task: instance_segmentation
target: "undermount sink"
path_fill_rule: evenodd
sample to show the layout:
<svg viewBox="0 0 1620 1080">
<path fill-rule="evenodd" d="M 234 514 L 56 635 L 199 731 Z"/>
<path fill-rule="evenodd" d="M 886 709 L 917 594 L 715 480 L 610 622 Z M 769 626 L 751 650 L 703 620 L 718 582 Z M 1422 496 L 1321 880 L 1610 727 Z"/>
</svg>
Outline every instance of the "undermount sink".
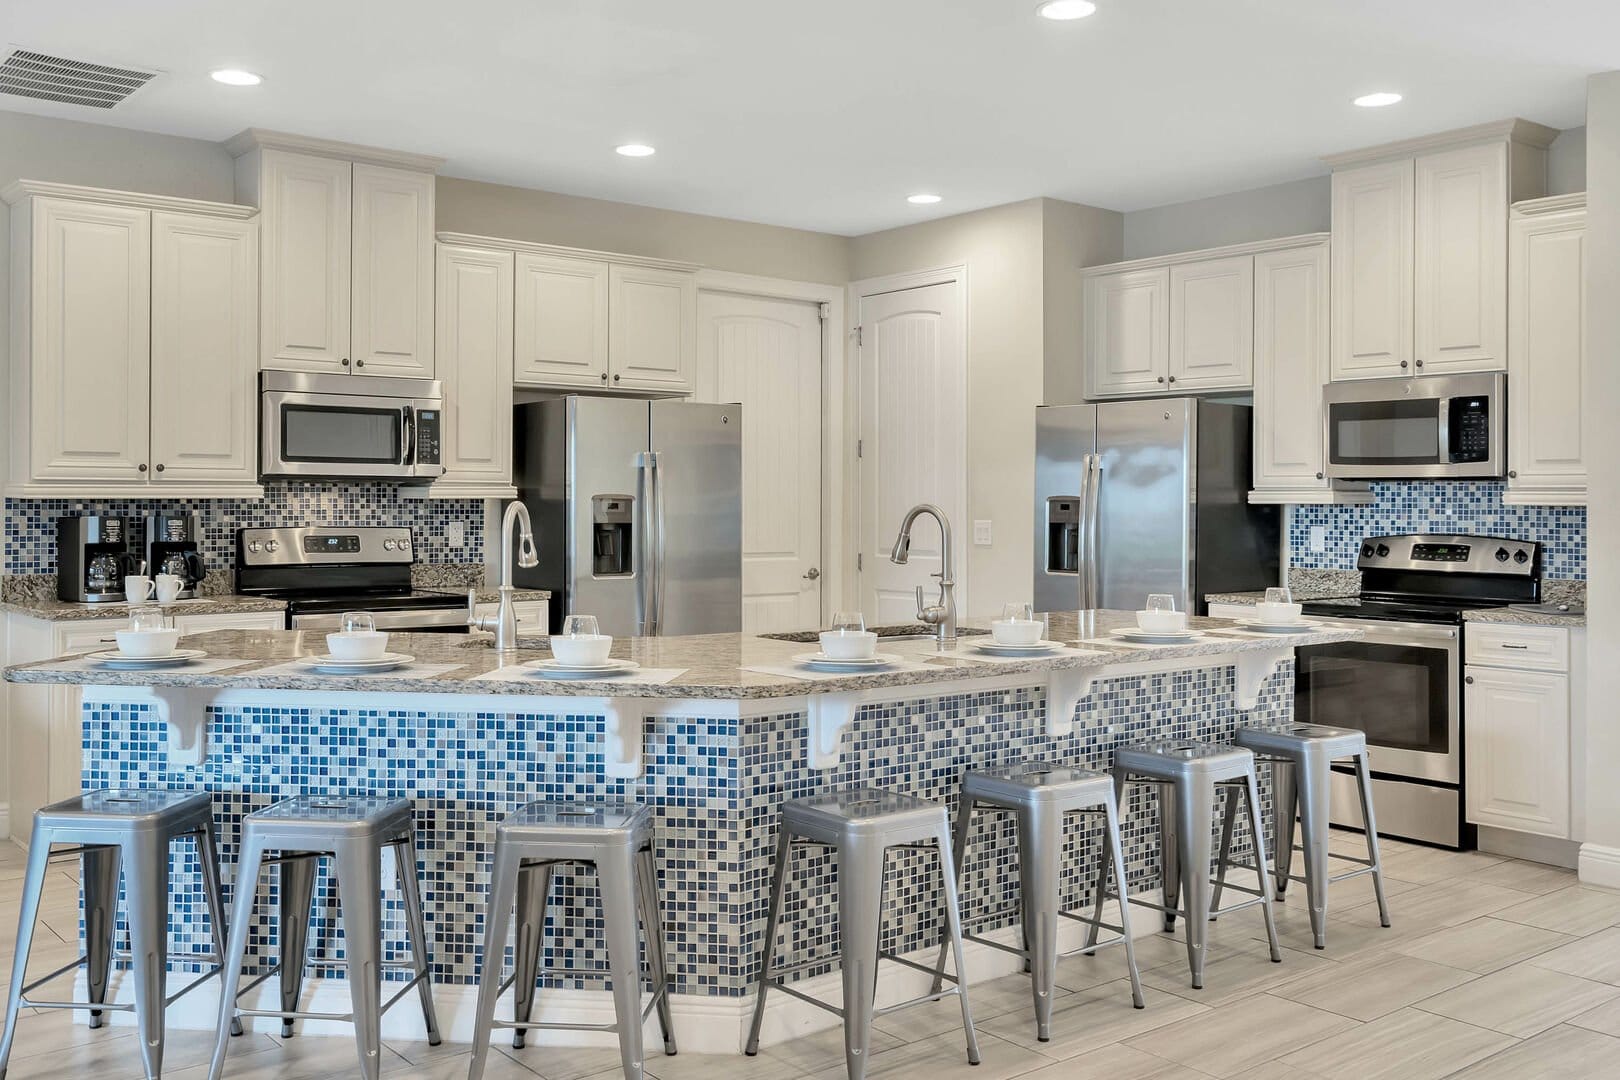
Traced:
<svg viewBox="0 0 1620 1080">
<path fill-rule="evenodd" d="M 934 628 L 920 623 L 871 627 L 867 628 L 883 640 L 914 640 L 933 639 L 935 635 Z M 757 635 L 763 639 L 798 643 L 819 643 L 819 630 Z M 988 631 L 984 629 L 958 626 L 957 633 L 959 637 L 987 635 Z"/>
</svg>

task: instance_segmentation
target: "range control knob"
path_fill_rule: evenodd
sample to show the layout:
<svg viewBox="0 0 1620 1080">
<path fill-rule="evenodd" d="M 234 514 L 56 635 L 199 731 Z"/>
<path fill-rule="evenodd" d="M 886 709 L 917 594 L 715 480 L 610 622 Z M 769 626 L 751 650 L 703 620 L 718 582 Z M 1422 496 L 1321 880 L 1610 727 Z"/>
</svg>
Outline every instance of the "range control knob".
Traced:
<svg viewBox="0 0 1620 1080">
<path fill-rule="evenodd" d="M 1370 558 L 1374 555 L 1374 548 L 1369 544 L 1363 544 L 1361 551 L 1362 556 Z"/>
<path fill-rule="evenodd" d="M 1530 558 L 1529 554 L 1525 550 L 1521 549 L 1514 554 L 1514 560 L 1517 564 L 1522 565 L 1528 562 Z"/>
<path fill-rule="evenodd" d="M 1376 547 L 1376 552 L 1379 557 L 1387 557 L 1390 553 L 1390 548 L 1386 545 L 1381 543 Z"/>
<path fill-rule="evenodd" d="M 250 553 L 258 553 L 261 549 L 262 545 L 259 541 L 255 540 L 249 542 L 247 546 Z"/>
<path fill-rule="evenodd" d="M 392 538 L 387 538 L 382 541 L 382 546 L 385 551 L 391 551 L 395 549 L 396 543 Z"/>
<path fill-rule="evenodd" d="M 1509 560 L 1510 556 L 1510 552 L 1505 548 L 1498 548 L 1495 553 L 1495 557 L 1498 562 L 1505 562 Z"/>
<path fill-rule="evenodd" d="M 279 542 L 274 539 L 269 539 L 264 542 L 264 550 L 268 553 L 273 553 L 279 549 Z"/>
</svg>

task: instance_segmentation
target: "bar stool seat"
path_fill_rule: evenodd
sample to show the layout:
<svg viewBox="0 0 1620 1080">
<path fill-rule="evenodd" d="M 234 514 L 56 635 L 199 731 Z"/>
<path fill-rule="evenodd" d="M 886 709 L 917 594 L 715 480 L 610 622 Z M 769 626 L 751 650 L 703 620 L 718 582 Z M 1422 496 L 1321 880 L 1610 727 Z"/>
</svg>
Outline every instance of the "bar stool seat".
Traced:
<svg viewBox="0 0 1620 1080">
<path fill-rule="evenodd" d="M 89 1027 L 100 1028 L 103 1011 L 134 1011 L 139 1028 L 142 1065 L 149 1080 L 162 1075 L 166 1007 L 221 971 L 219 957 L 225 920 L 211 798 L 207 792 L 113 788 L 90 791 L 38 809 L 34 816 L 4 1028 L 0 1041 L 0 1079 L 5 1076 L 21 1008 L 90 1009 Z M 215 954 L 186 958 L 216 966 L 171 996 L 167 993 L 170 844 L 186 837 L 196 842 Z M 25 973 L 49 859 L 77 854 L 81 856 L 86 954 L 30 984 Z M 86 967 L 88 1002 L 32 1000 L 27 993 L 82 966 Z M 135 991 L 133 1005 L 105 1001 L 113 959 L 130 961 Z M 121 868 L 125 883 L 130 952 L 126 958 L 113 953 Z M 52 852 L 56 844 L 78 844 L 72 849 Z"/>
<path fill-rule="evenodd" d="M 412 804 L 408 799 L 371 796 L 300 795 L 276 803 L 242 818 L 239 868 L 216 1046 L 209 1077 L 218 1080 L 224 1070 L 229 1030 L 237 1017 L 280 1017 L 283 1037 L 291 1036 L 295 1019 L 343 1020 L 354 1024 L 362 1077 L 378 1080 L 381 1063 L 380 1016 L 414 989 L 418 992 L 430 1046 L 441 1042 L 432 995 L 425 923 L 416 874 L 416 839 Z M 265 865 L 280 866 L 279 960 L 275 967 L 240 987 L 258 883 Z M 306 955 L 311 902 L 320 858 L 333 858 L 344 934 L 342 962 L 311 962 Z M 384 962 L 381 957 L 381 869 L 383 849 L 394 848 L 399 889 L 404 901 L 412 954 L 409 961 Z M 297 1008 L 305 967 L 344 967 L 353 1009 L 349 1014 L 311 1013 Z M 279 973 L 280 1009 L 240 1009 L 237 998 Z M 380 996 L 384 969 L 408 968 L 413 976 L 385 1003 Z"/>
</svg>

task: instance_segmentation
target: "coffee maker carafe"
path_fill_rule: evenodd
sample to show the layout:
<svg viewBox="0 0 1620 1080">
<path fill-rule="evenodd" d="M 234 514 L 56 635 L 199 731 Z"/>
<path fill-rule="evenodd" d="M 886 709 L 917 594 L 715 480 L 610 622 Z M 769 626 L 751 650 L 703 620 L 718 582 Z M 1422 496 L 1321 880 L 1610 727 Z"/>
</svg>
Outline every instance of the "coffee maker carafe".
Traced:
<svg viewBox="0 0 1620 1080">
<path fill-rule="evenodd" d="M 170 574 L 184 578 L 184 586 L 177 598 L 184 599 L 196 596 L 199 583 L 205 578 L 207 572 L 200 553 L 202 530 L 200 515 L 193 513 L 160 513 L 148 517 L 146 521 L 146 557 L 151 575 Z"/>
<path fill-rule="evenodd" d="M 84 603 L 124 601 L 124 577 L 134 569 L 134 558 L 129 549 L 127 519 L 115 516 L 80 516 L 57 518 L 57 596 L 64 601 Z"/>
</svg>

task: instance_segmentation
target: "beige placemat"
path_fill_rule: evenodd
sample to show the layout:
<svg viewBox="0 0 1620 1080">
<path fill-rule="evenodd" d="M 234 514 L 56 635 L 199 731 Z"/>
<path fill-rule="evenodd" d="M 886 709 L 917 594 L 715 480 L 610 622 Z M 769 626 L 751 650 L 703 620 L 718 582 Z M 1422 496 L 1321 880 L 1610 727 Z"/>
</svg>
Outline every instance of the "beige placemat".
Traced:
<svg viewBox="0 0 1620 1080">
<path fill-rule="evenodd" d="M 640 668 L 633 672 L 596 677 L 585 677 L 575 676 L 561 677 L 538 670 L 517 665 L 504 667 L 475 676 L 470 681 L 564 681 L 572 683 L 598 683 L 660 685 L 666 684 L 683 675 L 688 669 L 650 668 Z"/>
<path fill-rule="evenodd" d="M 465 666 L 461 664 L 430 664 L 413 662 L 387 670 L 334 674 L 317 670 L 305 661 L 292 661 L 263 669 L 254 673 L 255 677 L 322 677 L 376 679 L 389 679 L 410 678 L 417 679 L 432 678 Z"/>
<path fill-rule="evenodd" d="M 938 654 L 956 659 L 995 664 L 1023 663 L 1032 660 L 1042 660 L 1057 659 L 1067 656 L 1089 656 L 1106 655 L 1106 651 L 1075 648 L 1067 645 L 1055 650 L 1018 656 L 998 655 L 979 651 L 971 645 L 963 645 L 959 643 L 957 649 L 951 653 Z"/>
<path fill-rule="evenodd" d="M 49 670 L 64 672 L 106 672 L 153 673 L 171 672 L 192 675 L 210 674 L 254 663 L 252 659 L 218 658 L 209 657 L 192 661 L 185 664 L 158 668 L 115 668 L 104 666 L 101 662 L 80 656 L 58 661 L 50 665 Z"/>
<path fill-rule="evenodd" d="M 926 663 L 905 659 L 899 659 L 887 666 L 836 671 L 817 670 L 796 663 L 749 665 L 742 670 L 809 681 L 818 681 L 849 678 L 862 675 L 877 674 L 892 674 L 898 672 L 923 670 L 929 667 Z"/>
</svg>

